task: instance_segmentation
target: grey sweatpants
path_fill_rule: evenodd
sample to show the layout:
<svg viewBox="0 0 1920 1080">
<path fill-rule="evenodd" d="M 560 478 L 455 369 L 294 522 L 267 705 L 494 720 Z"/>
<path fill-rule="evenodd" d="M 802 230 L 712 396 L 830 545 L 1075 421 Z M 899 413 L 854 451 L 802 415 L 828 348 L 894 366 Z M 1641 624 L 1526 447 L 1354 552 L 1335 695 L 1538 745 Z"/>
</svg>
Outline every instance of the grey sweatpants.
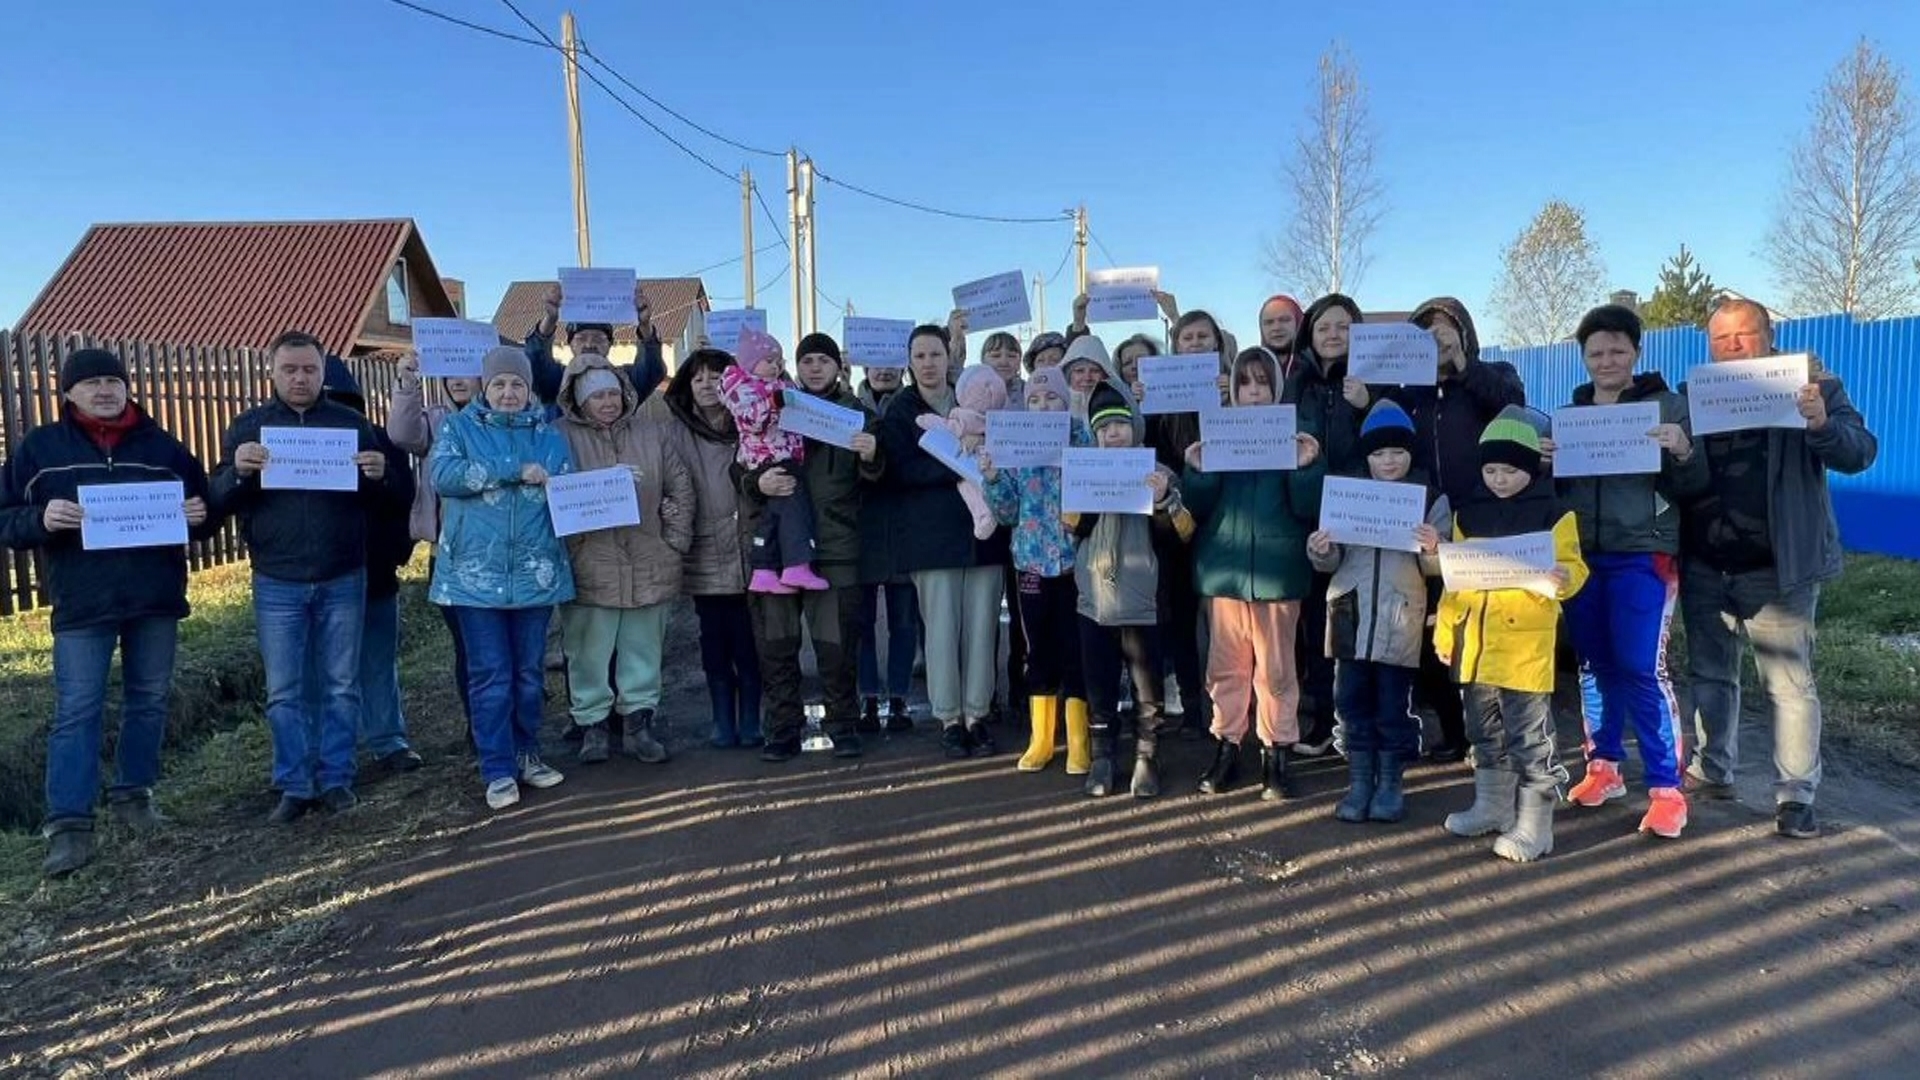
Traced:
<svg viewBox="0 0 1920 1080">
<path fill-rule="evenodd" d="M 997 672 L 1000 603 L 1004 586 L 1002 566 L 986 566 L 912 572 L 925 638 L 926 686 L 933 716 L 943 725 L 986 718 L 992 708 Z"/>
</svg>

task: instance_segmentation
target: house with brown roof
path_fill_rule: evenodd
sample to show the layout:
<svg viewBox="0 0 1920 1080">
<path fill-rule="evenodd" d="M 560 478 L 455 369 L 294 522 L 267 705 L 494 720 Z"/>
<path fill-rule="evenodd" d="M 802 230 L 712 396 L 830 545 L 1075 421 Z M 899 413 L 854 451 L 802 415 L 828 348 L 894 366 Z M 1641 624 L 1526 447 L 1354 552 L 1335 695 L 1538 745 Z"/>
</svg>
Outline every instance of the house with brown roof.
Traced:
<svg viewBox="0 0 1920 1080">
<path fill-rule="evenodd" d="M 694 310 L 712 310 L 702 279 L 689 277 L 656 279 L 640 278 L 637 283 L 648 302 L 653 323 L 661 339 L 664 359 L 670 372 L 676 368 L 686 326 Z M 544 316 L 544 300 L 558 282 L 547 281 L 516 281 L 510 284 L 497 307 L 491 322 L 503 339 L 515 343 L 523 343 L 528 331 Z M 613 361 L 622 363 L 631 361 L 636 351 L 634 327 L 616 327 Z M 567 358 L 566 350 L 560 347 L 557 358 Z"/>
<path fill-rule="evenodd" d="M 461 283 L 442 279 L 412 219 L 372 220 L 97 224 L 91 227 L 21 319 L 17 333 L 57 338 L 76 334 L 97 339 L 201 347 L 262 348 L 282 332 L 296 328 L 314 334 L 336 354 L 347 358 L 411 347 L 413 318 L 456 316 L 465 303 Z"/>
</svg>

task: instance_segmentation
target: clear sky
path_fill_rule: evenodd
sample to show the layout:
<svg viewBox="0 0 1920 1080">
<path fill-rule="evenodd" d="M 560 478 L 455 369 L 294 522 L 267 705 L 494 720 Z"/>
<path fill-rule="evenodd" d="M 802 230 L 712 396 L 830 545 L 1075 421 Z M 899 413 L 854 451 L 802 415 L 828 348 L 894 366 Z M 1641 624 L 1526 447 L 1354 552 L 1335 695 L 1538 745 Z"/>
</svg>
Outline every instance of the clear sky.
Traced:
<svg viewBox="0 0 1920 1080">
<path fill-rule="evenodd" d="M 1257 303 L 1277 286 L 1261 265 L 1262 241 L 1282 227 L 1281 163 L 1309 99 L 1317 55 L 1337 36 L 1351 49 L 1371 94 L 1390 209 L 1373 242 L 1373 265 L 1352 291 L 1364 309 L 1404 309 L 1442 292 L 1484 310 L 1498 274 L 1499 252 L 1548 198 L 1584 208 L 1614 285 L 1650 293 L 1659 263 L 1685 241 L 1717 282 L 1764 299 L 1776 289 L 1758 253 L 1792 144 L 1823 76 L 1863 33 L 1920 78 L 1920 5 L 1906 0 L 1623 0 L 1613 3 L 1387 0 L 1345 6 L 1215 0 L 985 0 L 967 5 L 861 0 L 713 5 L 574 0 L 584 42 L 638 86 L 710 129 L 756 147 L 801 146 L 827 174 L 900 198 L 976 213 L 1038 217 L 1084 201 L 1098 240 L 1089 264 L 1155 264 L 1183 307 L 1207 307 L 1244 341 L 1253 339 Z M 0 322 L 13 324 L 91 222 L 412 216 L 444 274 L 468 281 L 471 312 L 489 316 L 506 283 L 575 262 L 561 68 L 554 53 L 479 35 L 378 0 L 68 1 L 6 4 L 11 56 L 0 77 Z M 868 316 L 943 319 L 952 284 L 1010 269 L 1050 276 L 1070 246 L 1071 226 L 961 223 L 887 206 L 824 183 L 819 190 L 819 287 Z M 741 251 L 739 186 L 694 162 L 589 84 L 583 86 L 595 261 L 667 277 L 731 258 Z M 729 174 L 751 165 L 785 228 L 784 167 L 693 132 L 628 93 L 666 129 Z M 420 0 L 425 6 L 521 35 L 530 33 L 499 0 Z M 717 307 L 737 306 L 743 281 L 738 264 L 703 275 Z M 1049 324 L 1064 323 L 1073 281 L 1070 265 L 1047 293 Z M 517 0 L 556 37 L 564 0 Z M 777 333 L 788 327 L 785 282 L 761 296 Z M 781 266 L 779 250 L 761 257 L 763 282 Z"/>
</svg>

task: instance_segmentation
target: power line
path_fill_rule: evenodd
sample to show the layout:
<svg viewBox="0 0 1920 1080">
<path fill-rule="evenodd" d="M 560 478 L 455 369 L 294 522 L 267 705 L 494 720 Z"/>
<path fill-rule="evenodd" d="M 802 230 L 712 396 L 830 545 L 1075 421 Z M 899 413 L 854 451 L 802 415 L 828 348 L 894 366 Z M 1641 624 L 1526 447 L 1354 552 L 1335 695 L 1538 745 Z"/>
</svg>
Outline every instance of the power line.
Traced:
<svg viewBox="0 0 1920 1080">
<path fill-rule="evenodd" d="M 758 184 L 753 184 L 752 189 L 755 198 L 779 238 L 781 245 L 790 247 L 789 240 L 784 231 L 780 222 L 766 202 Z"/>
<path fill-rule="evenodd" d="M 819 299 L 823 301 L 831 308 L 838 310 L 844 308 L 844 304 L 835 300 L 821 289 L 817 286 L 817 281 L 814 286 L 814 292 Z"/>
<path fill-rule="evenodd" d="M 582 52 L 611 75 L 616 80 L 658 108 L 690 127 L 713 139 L 745 152 L 773 158 L 784 157 L 784 152 L 755 147 L 735 140 L 703 126 L 662 102 L 632 82 L 583 44 L 579 47 Z"/>
<path fill-rule="evenodd" d="M 875 200 L 924 213 L 956 219 L 1005 224 L 1053 224 L 1072 216 L 1067 210 L 1049 217 L 1015 217 L 977 214 L 948 210 L 882 194 L 836 178 L 818 170 L 816 165 L 816 176 L 821 180 Z"/>
<path fill-rule="evenodd" d="M 1045 281 L 1045 287 L 1051 287 L 1064 270 L 1074 253 L 1075 244 L 1070 240 L 1059 264 L 1056 269 Z"/>
<path fill-rule="evenodd" d="M 1120 264 L 1112 256 L 1104 244 L 1096 234 L 1094 234 L 1089 226 L 1087 230 L 1089 236 L 1107 260 L 1109 267 L 1116 267 Z"/>
<path fill-rule="evenodd" d="M 404 0 L 388 0 L 388 2 L 426 16 L 484 34 L 516 43 L 543 48 L 547 47 L 543 42 L 496 29 L 472 22 Z"/>
<path fill-rule="evenodd" d="M 747 256 L 743 254 L 678 276 L 688 278 L 697 277 L 709 271 L 720 269 L 743 262 Z M 774 242 L 753 250 L 756 256 L 773 250 L 782 246 L 782 242 Z"/>
<path fill-rule="evenodd" d="M 765 290 L 770 288 L 784 278 L 791 268 L 790 264 L 782 266 L 780 270 L 767 281 L 756 284 L 756 290 Z"/>
</svg>

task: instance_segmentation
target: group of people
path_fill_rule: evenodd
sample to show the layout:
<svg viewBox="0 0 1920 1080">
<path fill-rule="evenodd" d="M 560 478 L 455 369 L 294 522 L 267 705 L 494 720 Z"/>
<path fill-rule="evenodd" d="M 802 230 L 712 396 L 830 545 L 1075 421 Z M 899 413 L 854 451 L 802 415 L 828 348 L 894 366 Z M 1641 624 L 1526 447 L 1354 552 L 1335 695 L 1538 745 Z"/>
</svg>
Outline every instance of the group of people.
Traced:
<svg viewBox="0 0 1920 1080">
<path fill-rule="evenodd" d="M 716 747 L 755 746 L 769 763 L 798 757 L 805 725 L 800 649 L 810 639 L 834 756 L 856 758 L 876 731 L 912 729 L 907 687 L 920 653 L 931 713 L 949 757 L 993 755 L 1002 603 L 1012 611 L 1008 711 L 1024 705 L 1030 734 L 1016 768 L 1037 773 L 1059 756 L 1092 797 L 1118 791 L 1121 747 L 1132 736 L 1131 794 L 1158 795 L 1169 676 L 1217 745 L 1198 790 L 1218 795 L 1236 787 L 1246 735 L 1256 735 L 1261 798 L 1292 798 L 1287 759 L 1340 747 L 1349 768 L 1338 820 L 1391 823 L 1405 817 L 1404 771 L 1423 752 L 1419 708 L 1436 714 L 1441 761 L 1473 756 L 1475 800 L 1445 825 L 1518 862 L 1550 853 L 1556 803 L 1596 806 L 1625 796 L 1623 733 L 1634 730 L 1650 796 L 1640 830 L 1675 838 L 1687 824 L 1687 795 L 1725 797 L 1736 766 L 1740 641 L 1750 640 L 1774 720 L 1777 831 L 1814 837 L 1821 716 L 1811 666 L 1818 589 L 1842 568 L 1825 473 L 1869 468 L 1878 446 L 1837 377 L 1815 366 L 1797 401 L 1805 427 L 1691 436 L 1684 391 L 1639 370 L 1641 322 L 1629 308 L 1597 307 L 1577 331 L 1590 378 L 1565 405 L 1658 404 L 1658 473 L 1555 479 L 1551 431 L 1511 366 L 1482 359 L 1472 316 L 1450 297 L 1420 305 L 1410 319 L 1435 337 L 1439 367 L 1434 386 L 1371 387 L 1347 375 L 1348 339 L 1365 315 L 1350 297 L 1270 298 L 1259 311 L 1260 343 L 1242 351 L 1211 315 L 1163 300 L 1172 353 L 1218 355 L 1222 408 L 1296 405 L 1295 468 L 1212 472 L 1196 413 L 1143 414 L 1140 362 L 1163 347 L 1143 334 L 1109 349 L 1086 325 L 1084 297 L 1066 334 L 989 334 L 969 365 L 964 315 L 913 329 L 904 368 L 867 367 L 860 385 L 832 337 L 809 333 L 788 359 L 772 337 L 748 330 L 731 352 L 699 347 L 669 377 L 643 306 L 638 362 L 611 364 L 612 326 L 569 325 L 570 363 L 555 361 L 559 295 L 523 345 L 490 351 L 478 378 L 425 381 L 403 361 L 384 431 L 370 425 L 349 371 L 311 336 L 289 331 L 269 348 L 273 397 L 234 421 L 212 476 L 126 397 L 126 371 L 111 353 L 82 349 L 62 364 L 63 419 L 35 431 L 6 463 L 0 533 L 12 547 L 46 549 L 54 607 L 56 708 L 49 732 L 47 872 L 69 873 L 91 858 L 107 674 L 117 644 L 126 677 L 117 770 L 106 799 L 117 820 L 150 828 L 176 625 L 187 613 L 180 546 L 92 551 L 79 542 L 81 486 L 176 478 L 196 536 L 237 514 L 252 558 L 279 824 L 353 806 L 357 749 L 393 770 L 418 767 L 398 706 L 396 574 L 417 541 L 432 545 L 429 598 L 445 612 L 487 803 L 498 810 L 563 780 L 540 746 L 549 629 L 557 610 L 576 760 L 668 760 L 660 703 L 668 610 L 679 595 L 693 598 Z M 1074 446 L 1151 449 L 1150 514 L 1064 512 L 1061 467 L 997 467 L 984 448 L 985 414 L 1002 409 L 1066 412 Z M 1318 520 L 1328 475 L 1425 486 L 1427 513 L 1407 551 L 1337 543 Z M 1437 555 L 1448 541 L 1550 534 L 1556 562 L 1548 589 L 1444 590 Z M 269 426 L 355 430 L 357 491 L 314 491 L 262 486 Z M 552 476 L 611 467 L 632 473 L 640 523 L 557 538 L 545 499 Z M 1563 604 L 1588 706 L 1585 774 L 1566 791 L 1550 706 Z M 1713 361 L 1770 356 L 1773 331 L 1764 307 L 1733 299 L 1708 324 Z M 789 435 L 778 415 L 800 393 L 859 412 L 865 429 L 842 446 Z M 1687 746 L 1665 659 L 1676 602 L 1686 618 L 1697 739 Z M 979 470 L 968 480 L 921 443 L 929 430 L 950 433 Z"/>
</svg>

